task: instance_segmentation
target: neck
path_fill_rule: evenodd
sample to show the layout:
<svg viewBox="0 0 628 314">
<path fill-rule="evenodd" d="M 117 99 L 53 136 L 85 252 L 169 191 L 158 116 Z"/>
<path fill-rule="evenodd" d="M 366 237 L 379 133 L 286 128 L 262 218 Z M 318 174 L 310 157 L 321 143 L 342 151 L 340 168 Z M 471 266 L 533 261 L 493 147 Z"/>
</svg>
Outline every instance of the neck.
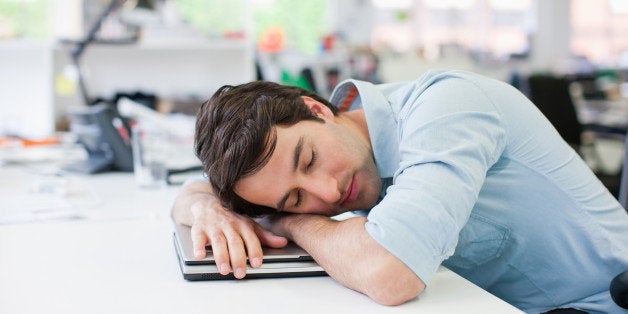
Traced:
<svg viewBox="0 0 628 314">
<path fill-rule="evenodd" d="M 368 132 L 368 128 L 365 115 L 363 109 L 354 110 L 340 113 L 338 117 L 341 121 L 340 123 L 357 131 L 366 142 L 370 148 L 371 145 L 370 142 L 370 137 Z"/>
</svg>

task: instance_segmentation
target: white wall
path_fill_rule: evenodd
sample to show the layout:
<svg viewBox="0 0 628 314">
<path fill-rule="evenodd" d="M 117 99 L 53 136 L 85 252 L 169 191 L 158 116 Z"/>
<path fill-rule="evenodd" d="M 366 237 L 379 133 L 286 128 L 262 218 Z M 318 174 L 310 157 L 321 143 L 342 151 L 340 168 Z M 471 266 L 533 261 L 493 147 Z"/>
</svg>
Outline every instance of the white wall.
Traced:
<svg viewBox="0 0 628 314">
<path fill-rule="evenodd" d="M 52 92 L 52 60 L 51 45 L 47 43 L 19 41 L 0 41 L 0 136 L 12 135 L 30 138 L 42 138 L 54 132 L 54 118 Z"/>
</svg>

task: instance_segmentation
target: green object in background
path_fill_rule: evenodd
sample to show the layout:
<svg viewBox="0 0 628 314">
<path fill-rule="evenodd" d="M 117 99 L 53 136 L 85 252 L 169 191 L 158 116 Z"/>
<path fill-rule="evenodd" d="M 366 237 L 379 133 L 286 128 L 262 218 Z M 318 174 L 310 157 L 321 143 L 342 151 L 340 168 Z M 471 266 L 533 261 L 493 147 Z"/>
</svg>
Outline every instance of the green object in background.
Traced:
<svg viewBox="0 0 628 314">
<path fill-rule="evenodd" d="M 221 35 L 227 32 L 244 31 L 248 22 L 252 22 L 252 39 L 257 41 L 264 32 L 270 27 L 279 26 L 286 30 L 286 39 L 289 47 L 308 54 L 315 55 L 320 52 L 320 39 L 331 31 L 328 24 L 326 14 L 329 0 L 310 0 L 304 1 L 284 0 L 262 1 L 232 0 L 175 0 L 179 12 L 184 21 L 196 29 L 212 35 Z M 248 17 L 246 12 L 250 12 Z"/>
<path fill-rule="evenodd" d="M 597 71 L 596 76 L 597 79 L 604 78 L 605 78 L 611 81 L 615 82 L 619 80 L 619 76 L 616 70 L 610 69 L 602 69 Z"/>
<path fill-rule="evenodd" d="M 253 10 L 254 32 L 255 40 L 259 39 L 262 33 L 270 27 L 275 26 L 280 26 L 286 30 L 286 41 L 287 47 L 306 54 L 315 55 L 321 52 L 320 42 L 322 37 L 331 32 L 326 13 L 329 0 L 309 0 L 305 1 L 283 0 L 274 0 L 272 1 L 260 1 L 256 5 L 254 0 Z"/>
<path fill-rule="evenodd" d="M 51 34 L 51 28 L 49 27 L 50 19 L 50 14 L 52 3 L 48 0 L 33 0 L 27 1 L 5 0 L 0 0 L 0 39 L 15 38 L 42 39 L 50 38 Z"/>
<path fill-rule="evenodd" d="M 243 32 L 246 24 L 245 16 L 246 6 L 249 1 L 243 0 L 176 0 L 177 9 L 182 19 L 196 29 L 206 33 L 210 37 L 221 37 L 230 32 Z"/>
<path fill-rule="evenodd" d="M 299 87 L 305 89 L 309 91 L 313 91 L 313 87 L 311 86 L 307 80 L 303 75 L 298 75 L 300 76 L 296 77 L 292 75 L 287 71 L 286 70 L 282 70 L 282 79 L 281 77 L 282 82 L 280 82 L 284 85 L 294 86 Z"/>
</svg>

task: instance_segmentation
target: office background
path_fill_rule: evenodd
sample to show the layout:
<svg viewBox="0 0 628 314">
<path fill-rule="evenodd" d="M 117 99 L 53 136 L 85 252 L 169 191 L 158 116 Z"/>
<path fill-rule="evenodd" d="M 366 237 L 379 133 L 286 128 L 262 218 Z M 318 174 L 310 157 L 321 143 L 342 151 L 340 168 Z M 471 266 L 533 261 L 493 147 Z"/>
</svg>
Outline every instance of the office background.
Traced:
<svg viewBox="0 0 628 314">
<path fill-rule="evenodd" d="M 193 285 L 182 280 L 172 248 L 169 211 L 180 182 L 191 174 L 183 172 L 165 184 L 147 187 L 134 180 L 129 160 L 118 163 L 116 171 L 93 176 L 66 172 L 69 166 L 94 158 L 85 148 L 99 148 L 85 141 L 89 132 L 77 127 L 80 114 L 104 104 L 118 108 L 129 120 L 143 118 L 177 135 L 160 141 L 178 152 L 174 170 L 197 165 L 190 142 L 196 109 L 220 86 L 262 79 L 303 87 L 327 97 L 338 82 L 349 77 L 379 83 L 414 79 L 430 68 L 469 70 L 510 83 L 531 98 L 565 138 L 580 153 L 602 181 L 618 198 L 628 125 L 628 2 L 624 0 L 135 0 L 120 1 L 100 0 L 0 0 L 0 178 L 0 312 L 84 312 L 96 303 L 103 312 L 166 312 L 180 311 L 199 312 L 211 307 L 234 307 L 241 312 L 293 313 L 297 309 L 308 313 L 357 308 L 366 313 L 397 312 L 518 312 L 512 307 L 444 268 L 438 273 L 435 287 L 403 308 L 383 308 L 326 278 Z M 111 122 L 130 155 L 130 129 L 125 130 L 115 117 Z M 289 295 L 285 308 L 268 305 L 260 310 L 258 303 L 278 295 Z M 299 292 L 319 286 L 320 303 Z M 254 302 L 239 302 L 237 296 L 247 291 Z"/>
<path fill-rule="evenodd" d="M 628 2 L 619 0 L 519 0 L 505 1 L 483 0 L 388 0 L 312 0 L 295 2 L 283 0 L 129 0 L 111 7 L 112 1 L 0 0 L 0 138 L 4 139 L 0 152 L 10 146 L 12 159 L 15 154 L 15 138 L 33 140 L 60 138 L 70 130 L 71 114 L 98 100 L 114 102 L 123 97 L 130 97 L 166 115 L 177 113 L 193 116 L 196 108 L 220 86 L 261 79 L 305 87 L 326 97 L 340 80 L 351 77 L 378 83 L 414 79 L 429 68 L 447 68 L 473 71 L 511 83 L 530 96 L 529 79 L 536 74 L 568 79 L 570 96 L 581 124 L 601 124 L 624 129 L 628 123 Z M 623 140 L 581 133 L 587 145 L 596 141 L 595 149 L 583 150 L 593 169 L 616 175 L 623 161 Z M 97 30 L 93 39 L 74 61 L 72 55 L 91 30 Z M 82 83 L 90 99 L 81 95 Z"/>
<path fill-rule="evenodd" d="M 622 70 L 628 63 L 628 6 L 624 0 L 566 0 L 546 1 L 524 0 L 503 1 L 481 0 L 397 0 L 393 1 L 347 0 L 338 1 L 316 0 L 294 2 L 282 0 L 130 0 L 121 8 L 108 16 L 98 34 L 97 43 L 87 48 L 82 60 L 88 86 L 94 96 L 109 98 L 117 92 L 147 92 L 165 99 L 205 98 L 219 85 L 256 79 L 254 60 L 262 64 L 266 79 L 297 84 L 303 68 L 313 69 L 318 91 L 327 94 L 331 86 L 318 77 L 320 70 L 331 72 L 337 70 L 341 78 L 352 77 L 385 82 L 415 78 L 428 68 L 440 67 L 470 70 L 508 81 L 514 73 L 550 72 L 559 74 L 590 73 L 599 70 Z M 56 123 L 70 106 L 78 105 L 75 69 L 66 65 L 74 42 L 83 38 L 109 1 L 57 1 L 37 0 L 27 1 L 1 0 L 0 5 L 0 46 L 2 77 L 0 93 L 3 97 L 0 133 L 28 136 L 44 136 L 55 130 Z M 20 128 L 24 119 L 35 122 L 27 131 Z"/>
<path fill-rule="evenodd" d="M 568 79 L 570 96 L 581 124 L 597 123 L 623 129 L 628 125 L 628 3 L 620 0 L 561 0 L 549 1 L 527 0 L 500 1 L 486 0 L 401 0 L 389 1 L 367 0 L 312 0 L 295 2 L 283 0 L 164 0 L 90 1 L 0 0 L 0 136 L 3 140 L 0 150 L 15 149 L 13 138 L 39 141 L 71 134 L 71 112 L 79 111 L 98 101 L 115 102 L 122 97 L 132 98 L 165 115 L 177 113 L 192 117 L 198 105 L 220 86 L 262 79 L 304 87 L 327 97 L 340 80 L 351 77 L 377 83 L 414 79 L 430 68 L 462 69 L 481 73 L 513 84 L 531 97 L 529 79 L 538 74 Z M 594 151 L 584 150 L 595 170 L 617 174 L 623 159 L 623 141 L 604 136 L 592 138 L 598 144 Z M 77 47 L 87 42 L 80 54 L 76 55 Z M 591 142 L 591 136 L 577 134 L 585 137 L 586 144 Z M 90 30 L 94 36 L 87 41 Z"/>
</svg>

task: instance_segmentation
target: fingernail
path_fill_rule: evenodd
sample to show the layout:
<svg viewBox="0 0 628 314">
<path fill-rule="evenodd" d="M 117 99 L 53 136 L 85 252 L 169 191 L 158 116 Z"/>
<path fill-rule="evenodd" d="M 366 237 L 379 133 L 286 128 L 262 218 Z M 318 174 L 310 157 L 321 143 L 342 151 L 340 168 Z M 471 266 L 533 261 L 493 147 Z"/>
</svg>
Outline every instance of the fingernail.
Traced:
<svg viewBox="0 0 628 314">
<path fill-rule="evenodd" d="M 245 272 L 243 268 L 237 268 L 234 275 L 235 275 L 236 278 L 243 278 L 245 276 Z"/>
<path fill-rule="evenodd" d="M 203 251 L 199 250 L 195 250 L 195 254 L 194 252 L 196 258 L 201 258 L 203 254 Z"/>
<path fill-rule="evenodd" d="M 221 274 L 225 275 L 228 274 L 229 270 L 229 268 L 227 264 L 224 263 L 220 265 L 219 269 Z"/>
<path fill-rule="evenodd" d="M 251 266 L 254 267 L 259 267 L 261 265 L 261 261 L 260 258 L 256 258 L 258 257 L 254 258 L 250 261 Z"/>
</svg>

